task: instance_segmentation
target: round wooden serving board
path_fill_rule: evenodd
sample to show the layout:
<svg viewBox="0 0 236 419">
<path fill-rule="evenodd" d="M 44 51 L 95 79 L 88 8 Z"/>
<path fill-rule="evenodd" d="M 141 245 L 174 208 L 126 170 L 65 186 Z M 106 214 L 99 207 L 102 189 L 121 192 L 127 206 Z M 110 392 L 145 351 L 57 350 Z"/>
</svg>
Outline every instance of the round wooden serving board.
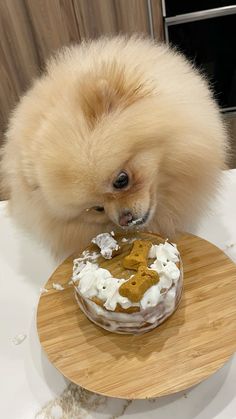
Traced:
<svg viewBox="0 0 236 419">
<path fill-rule="evenodd" d="M 221 250 L 201 238 L 185 234 L 178 240 L 177 245 L 182 257 L 184 272 L 184 290 L 182 300 L 178 309 L 167 321 L 152 331 L 142 335 L 120 335 L 107 332 L 91 323 L 80 310 L 75 299 L 73 286 L 68 284 L 72 271 L 73 256 L 62 263 L 45 285 L 50 291 L 40 296 L 37 315 L 37 324 L 40 341 L 49 359 L 61 373 L 73 382 L 91 391 L 104 395 L 121 398 L 134 399 L 152 398 L 177 392 L 200 382 L 220 368 L 236 350 L 236 266 Z M 142 233 L 134 235 L 157 242 L 158 236 Z M 53 282 L 62 284 L 65 289 L 59 292 L 52 288 Z M 108 269 L 115 262 L 106 260 L 105 265 Z"/>
</svg>

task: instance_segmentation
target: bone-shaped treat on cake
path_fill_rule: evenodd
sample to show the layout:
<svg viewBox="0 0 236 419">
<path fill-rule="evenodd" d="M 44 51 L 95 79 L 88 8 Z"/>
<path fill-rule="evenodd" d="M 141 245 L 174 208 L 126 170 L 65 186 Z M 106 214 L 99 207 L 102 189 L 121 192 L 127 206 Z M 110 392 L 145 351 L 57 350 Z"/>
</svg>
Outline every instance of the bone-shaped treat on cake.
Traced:
<svg viewBox="0 0 236 419">
<path fill-rule="evenodd" d="M 151 241 L 137 240 L 135 240 L 131 251 L 129 255 L 128 255 L 124 258 L 123 263 L 124 268 L 129 269 L 138 270 L 139 267 L 143 265 L 143 266 L 147 266 L 147 262 L 149 251 L 152 245 Z"/>
<path fill-rule="evenodd" d="M 140 266 L 136 274 L 131 277 L 128 281 L 122 284 L 119 288 L 119 292 L 121 296 L 126 297 L 132 302 L 139 302 L 146 291 L 152 286 L 159 282 L 159 277 L 157 272 L 152 270 L 145 266 Z"/>
</svg>

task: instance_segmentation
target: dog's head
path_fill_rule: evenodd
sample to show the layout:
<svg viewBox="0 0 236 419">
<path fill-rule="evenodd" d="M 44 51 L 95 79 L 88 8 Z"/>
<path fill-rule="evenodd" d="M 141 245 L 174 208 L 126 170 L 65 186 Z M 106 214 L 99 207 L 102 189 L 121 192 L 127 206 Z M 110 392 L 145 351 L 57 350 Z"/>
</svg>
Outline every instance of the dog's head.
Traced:
<svg viewBox="0 0 236 419">
<path fill-rule="evenodd" d="M 86 222 L 106 223 L 110 220 L 116 224 L 123 227 L 145 224 L 151 219 L 155 209 L 157 182 L 157 175 L 162 152 L 161 144 L 155 144 L 150 121 L 144 121 L 140 105 L 135 117 L 129 113 L 119 117 L 115 115 L 108 120 L 106 124 L 102 124 L 86 137 L 80 135 L 74 130 L 68 131 L 66 126 L 55 129 L 51 126 L 49 132 L 44 137 L 57 139 L 56 143 L 49 141 L 47 147 L 41 148 L 38 170 L 38 177 L 41 191 L 51 210 L 57 216 L 64 219 L 73 219 L 78 218 Z"/>
<path fill-rule="evenodd" d="M 81 222 L 106 224 L 110 221 L 122 227 L 130 227 L 147 224 L 152 218 L 158 204 L 157 213 L 166 232 L 171 230 L 170 226 L 179 224 L 177 218 L 186 218 L 186 207 L 191 215 L 201 204 L 200 196 L 207 197 L 222 161 L 221 147 L 215 146 L 215 138 L 220 138 L 221 124 L 217 123 L 213 112 L 213 122 L 205 121 L 203 101 L 196 109 L 188 106 L 188 101 L 176 99 L 174 92 L 166 94 L 157 94 L 154 87 L 139 75 L 124 78 L 124 72 L 112 67 L 98 74 L 88 76 L 82 80 L 77 92 L 68 101 L 59 103 L 48 116 L 38 135 L 35 162 L 36 182 L 48 207 L 53 215 L 64 220 L 77 220 Z M 204 109 L 208 110 L 208 101 Z M 191 189 L 192 195 L 186 192 Z"/>
<path fill-rule="evenodd" d="M 129 90 L 124 101 L 125 92 L 120 92 L 122 103 L 117 96 L 118 88 L 114 89 L 116 93 L 113 95 L 103 80 L 98 89 L 94 92 L 95 82 L 92 83 L 90 100 L 88 87 L 81 100 L 81 88 L 79 97 L 80 109 L 79 113 L 72 109 L 62 109 L 54 110 L 54 117 L 48 120 L 40 135 L 44 140 L 39 152 L 39 165 L 37 169 L 38 177 L 42 192 L 51 210 L 58 217 L 69 220 L 78 218 L 84 222 L 106 223 L 110 221 L 122 227 L 129 227 L 146 224 L 150 221 L 155 210 L 159 163 L 162 155 L 162 142 L 163 132 L 160 120 L 152 113 L 155 106 L 155 99 L 141 87 Z M 159 129 L 161 138 L 156 138 Z"/>
</svg>

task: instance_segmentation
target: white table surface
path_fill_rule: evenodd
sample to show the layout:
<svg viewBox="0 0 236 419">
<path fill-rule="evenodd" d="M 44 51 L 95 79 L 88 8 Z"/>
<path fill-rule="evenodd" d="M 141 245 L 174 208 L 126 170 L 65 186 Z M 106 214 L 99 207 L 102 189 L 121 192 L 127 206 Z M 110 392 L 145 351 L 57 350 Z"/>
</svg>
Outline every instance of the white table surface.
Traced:
<svg viewBox="0 0 236 419">
<path fill-rule="evenodd" d="M 232 358 L 224 367 L 204 382 L 188 391 L 154 400 L 128 402 L 124 400 L 105 398 L 85 392 L 75 392 L 77 400 L 72 402 L 77 405 L 77 410 L 64 415 L 64 410 L 59 407 L 61 400 L 60 395 L 68 386 L 68 382 L 49 362 L 41 349 L 37 335 L 35 324 L 35 314 L 41 287 L 53 271 L 56 265 L 48 253 L 23 232 L 18 230 L 6 214 L 7 203 L 3 202 L 0 205 L 0 364 L 0 418 L 8 419 L 56 418 L 121 418 L 138 419 L 154 418 L 163 419 L 236 419 L 236 355 Z M 212 206 L 212 211 L 203 221 L 201 225 L 195 233 L 215 244 L 222 249 L 236 262 L 236 169 L 224 173 L 224 184 L 221 194 Z M 15 345 L 11 339 L 20 334 L 25 334 L 26 338 L 21 344 Z M 45 413 L 37 414 L 47 404 Z"/>
</svg>

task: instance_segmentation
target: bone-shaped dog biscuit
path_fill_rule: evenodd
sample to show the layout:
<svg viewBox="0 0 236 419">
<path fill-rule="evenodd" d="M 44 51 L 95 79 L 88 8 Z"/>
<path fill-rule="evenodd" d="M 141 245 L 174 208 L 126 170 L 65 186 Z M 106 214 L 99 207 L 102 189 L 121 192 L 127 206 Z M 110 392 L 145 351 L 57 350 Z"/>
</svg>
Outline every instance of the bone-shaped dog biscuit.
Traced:
<svg viewBox="0 0 236 419">
<path fill-rule="evenodd" d="M 125 257 L 123 263 L 124 268 L 129 269 L 138 270 L 139 267 L 143 265 L 146 266 L 148 257 L 149 251 L 152 245 L 151 241 L 137 240 L 135 240 L 131 251 L 130 254 Z"/>
<path fill-rule="evenodd" d="M 159 282 L 159 277 L 156 271 L 151 270 L 144 266 L 140 266 L 137 273 L 119 287 L 119 292 L 121 296 L 126 297 L 132 302 L 139 302 L 146 291 L 153 285 Z"/>
</svg>

